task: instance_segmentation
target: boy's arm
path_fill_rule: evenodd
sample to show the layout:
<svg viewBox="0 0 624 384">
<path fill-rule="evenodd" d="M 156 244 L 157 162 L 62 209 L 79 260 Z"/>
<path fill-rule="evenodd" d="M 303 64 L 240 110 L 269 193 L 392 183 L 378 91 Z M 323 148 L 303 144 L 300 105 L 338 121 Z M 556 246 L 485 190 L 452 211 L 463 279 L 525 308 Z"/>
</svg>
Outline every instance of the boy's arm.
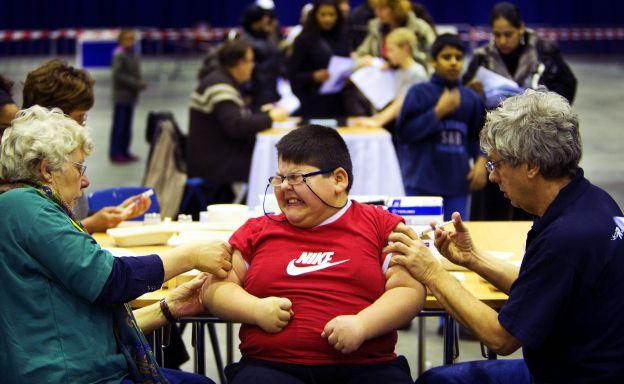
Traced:
<svg viewBox="0 0 624 384">
<path fill-rule="evenodd" d="M 390 267 L 386 273 L 386 281 L 385 292 L 373 303 L 355 315 L 338 316 L 327 323 L 322 334 L 334 348 L 344 353 L 350 353 L 358 349 L 363 342 L 395 330 L 411 321 L 423 307 L 425 299 L 425 290 L 424 286 L 412 278 L 404 268 Z"/>
<path fill-rule="evenodd" d="M 240 251 L 235 249 L 232 259 L 232 268 L 225 279 L 214 277 L 211 283 L 203 288 L 201 296 L 203 305 L 213 314 L 223 319 L 255 325 L 270 333 L 280 332 L 288 323 L 292 315 L 290 299 L 276 297 L 259 298 L 246 292 L 242 287 L 247 271 L 247 267 Z"/>
</svg>

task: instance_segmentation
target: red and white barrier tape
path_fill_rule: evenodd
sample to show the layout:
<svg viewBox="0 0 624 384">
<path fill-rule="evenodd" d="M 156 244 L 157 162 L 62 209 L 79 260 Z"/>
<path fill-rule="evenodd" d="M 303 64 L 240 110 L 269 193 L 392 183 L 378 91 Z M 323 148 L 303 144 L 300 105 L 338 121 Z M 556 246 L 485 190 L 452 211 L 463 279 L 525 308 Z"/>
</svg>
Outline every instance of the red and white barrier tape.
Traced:
<svg viewBox="0 0 624 384">
<path fill-rule="evenodd" d="M 613 40 L 624 40 L 624 27 L 568 28 L 533 28 L 538 35 L 551 41 L 590 41 Z M 0 30 L 0 42 L 69 39 L 75 39 L 86 33 L 96 38 L 100 37 L 108 39 L 119 31 L 115 29 L 97 30 L 65 29 L 57 30 Z M 219 41 L 232 29 L 226 28 L 201 28 L 163 29 L 149 28 L 141 30 L 141 38 L 145 40 L 168 41 L 190 40 L 201 41 Z M 468 31 L 459 33 L 463 40 L 476 42 L 490 39 L 490 29 L 485 27 L 471 27 Z"/>
</svg>

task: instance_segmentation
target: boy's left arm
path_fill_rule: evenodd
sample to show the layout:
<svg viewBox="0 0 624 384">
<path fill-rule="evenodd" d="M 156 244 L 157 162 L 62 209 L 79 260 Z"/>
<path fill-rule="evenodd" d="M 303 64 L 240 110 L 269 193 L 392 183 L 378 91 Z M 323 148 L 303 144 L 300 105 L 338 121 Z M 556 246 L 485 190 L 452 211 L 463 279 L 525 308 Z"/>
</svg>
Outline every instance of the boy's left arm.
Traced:
<svg viewBox="0 0 624 384">
<path fill-rule="evenodd" d="M 407 270 L 393 266 L 387 270 L 385 292 L 373 303 L 355 315 L 348 315 L 338 316 L 327 323 L 322 334 L 334 348 L 343 353 L 350 353 L 358 349 L 363 342 L 395 330 L 405 325 L 417 315 L 424 305 L 426 291 L 423 285 L 412 278 Z"/>
</svg>

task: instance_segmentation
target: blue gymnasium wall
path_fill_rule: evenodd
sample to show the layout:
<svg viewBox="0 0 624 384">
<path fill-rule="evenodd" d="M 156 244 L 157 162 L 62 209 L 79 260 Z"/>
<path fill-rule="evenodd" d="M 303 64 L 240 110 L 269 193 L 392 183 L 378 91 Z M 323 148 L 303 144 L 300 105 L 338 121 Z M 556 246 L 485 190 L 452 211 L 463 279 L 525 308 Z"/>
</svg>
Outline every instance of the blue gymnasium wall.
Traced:
<svg viewBox="0 0 624 384">
<path fill-rule="evenodd" d="M 23 29 L 48 29 L 78 27 L 91 28 L 121 26 L 164 27 L 189 27 L 203 21 L 215 26 L 232 26 L 238 24 L 242 11 L 252 0 L 1 0 L 2 10 L 0 14 L 0 30 Z M 554 26 L 571 26 L 575 25 L 592 26 L 612 26 L 624 24 L 624 1 L 618 0 L 532 0 L 518 2 L 527 23 Z M 421 0 L 438 23 L 465 23 L 475 25 L 486 24 L 489 11 L 496 1 L 489 0 Z M 297 22 L 300 8 L 307 0 L 275 0 L 278 17 L 283 25 L 291 25 Z M 363 0 L 352 0 L 352 6 L 360 4 Z"/>
</svg>

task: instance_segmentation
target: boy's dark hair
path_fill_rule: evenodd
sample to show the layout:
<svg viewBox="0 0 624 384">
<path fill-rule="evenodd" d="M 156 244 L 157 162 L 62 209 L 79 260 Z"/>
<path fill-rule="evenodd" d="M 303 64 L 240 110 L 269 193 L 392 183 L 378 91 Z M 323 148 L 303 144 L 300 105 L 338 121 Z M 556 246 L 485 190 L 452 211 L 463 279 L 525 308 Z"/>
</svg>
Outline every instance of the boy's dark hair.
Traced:
<svg viewBox="0 0 624 384">
<path fill-rule="evenodd" d="M 34 105 L 39 105 L 48 108 L 60 108 L 65 114 L 69 114 L 77 110 L 88 110 L 92 108 L 94 103 L 94 97 L 93 88 L 95 82 L 86 70 L 74 68 L 62 60 L 54 59 L 47 62 L 28 73 L 24 84 L 23 95 L 23 103 L 22 108 L 28 108 Z"/>
<path fill-rule="evenodd" d="M 445 33 L 438 36 L 432 45 L 430 50 L 431 56 L 433 60 L 437 60 L 437 55 L 441 52 L 444 47 L 449 46 L 455 48 L 459 50 L 463 53 L 465 53 L 465 48 L 462 41 L 457 34 Z"/>
<path fill-rule="evenodd" d="M 497 19 L 502 18 L 508 21 L 512 26 L 516 28 L 520 28 L 523 23 L 522 19 L 522 15 L 519 9 L 515 4 L 508 2 L 501 2 L 494 5 L 491 12 L 489 21 L 491 27 Z"/>
<path fill-rule="evenodd" d="M 240 60 L 245 58 L 245 55 L 248 49 L 251 48 L 251 44 L 246 40 L 241 38 L 237 38 L 239 39 L 229 40 L 224 42 L 219 49 L 217 54 L 219 63 L 222 67 L 227 68 L 231 68 L 235 66 L 238 62 Z"/>
<path fill-rule="evenodd" d="M 323 169 L 335 169 L 341 167 L 346 171 L 349 179 L 348 181 L 347 192 L 351 189 L 353 181 L 352 163 L 347 145 L 343 139 L 337 131 L 333 129 L 318 125 L 305 125 L 289 133 L 280 139 L 276 146 L 279 159 L 297 164 L 308 164 Z"/>
</svg>

